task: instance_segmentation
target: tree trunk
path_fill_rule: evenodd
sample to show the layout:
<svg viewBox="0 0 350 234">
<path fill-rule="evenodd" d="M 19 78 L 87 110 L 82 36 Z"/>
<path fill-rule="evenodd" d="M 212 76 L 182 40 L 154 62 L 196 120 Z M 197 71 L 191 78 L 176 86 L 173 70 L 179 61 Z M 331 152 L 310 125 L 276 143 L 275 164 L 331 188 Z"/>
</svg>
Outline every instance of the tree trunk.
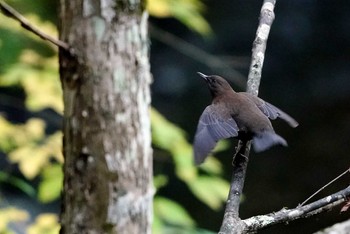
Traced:
<svg viewBox="0 0 350 234">
<path fill-rule="evenodd" d="M 144 9 L 144 3 L 140 0 L 60 0 L 60 39 L 68 43 L 74 52 L 73 57 L 61 49 L 60 54 L 60 72 L 64 96 L 65 109 L 64 114 L 64 186 L 61 216 L 61 233 L 129 233 L 151 233 L 152 201 L 154 191 L 152 183 L 152 159 L 149 111 L 150 97 L 149 87 L 151 79 L 149 72 L 147 22 L 148 16 Z"/>
</svg>

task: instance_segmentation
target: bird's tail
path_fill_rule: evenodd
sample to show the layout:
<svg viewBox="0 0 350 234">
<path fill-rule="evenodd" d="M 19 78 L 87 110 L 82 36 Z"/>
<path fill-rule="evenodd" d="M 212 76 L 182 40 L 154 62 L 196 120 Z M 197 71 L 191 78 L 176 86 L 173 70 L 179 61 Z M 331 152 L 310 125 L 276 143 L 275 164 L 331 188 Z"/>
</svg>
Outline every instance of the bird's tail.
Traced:
<svg viewBox="0 0 350 234">
<path fill-rule="evenodd" d="M 285 139 L 275 133 L 276 132 L 270 131 L 265 131 L 255 135 L 253 138 L 253 145 L 255 152 L 261 152 L 266 150 L 275 145 L 281 145 L 286 147 L 288 145 Z"/>
</svg>

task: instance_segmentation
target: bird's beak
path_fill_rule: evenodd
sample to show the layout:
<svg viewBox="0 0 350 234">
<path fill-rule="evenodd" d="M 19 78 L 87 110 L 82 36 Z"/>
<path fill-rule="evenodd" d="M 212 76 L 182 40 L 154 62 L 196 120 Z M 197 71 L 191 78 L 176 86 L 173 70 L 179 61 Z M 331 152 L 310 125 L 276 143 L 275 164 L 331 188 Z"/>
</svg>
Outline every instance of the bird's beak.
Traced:
<svg viewBox="0 0 350 234">
<path fill-rule="evenodd" d="M 200 72 L 197 72 L 197 74 L 201 76 L 201 77 L 207 81 L 209 76 L 206 75 Z"/>
</svg>

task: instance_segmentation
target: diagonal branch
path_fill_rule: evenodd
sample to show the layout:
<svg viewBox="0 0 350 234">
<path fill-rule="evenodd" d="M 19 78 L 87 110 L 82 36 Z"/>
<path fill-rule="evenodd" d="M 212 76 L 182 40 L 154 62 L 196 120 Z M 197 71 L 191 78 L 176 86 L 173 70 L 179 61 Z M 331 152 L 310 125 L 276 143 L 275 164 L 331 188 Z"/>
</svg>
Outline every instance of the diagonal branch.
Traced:
<svg viewBox="0 0 350 234">
<path fill-rule="evenodd" d="M 240 197 L 242 193 L 244 185 L 250 150 L 250 142 L 243 142 L 239 141 L 238 149 L 235 155 L 233 166 L 233 171 L 230 189 L 228 197 L 223 221 L 219 233 L 224 234 L 242 233 L 246 224 L 241 221 L 239 217 L 239 211 Z M 275 17 L 273 12 L 276 0 L 264 0 L 261 10 L 260 15 L 259 25 L 256 33 L 256 37 L 253 44 L 252 57 L 248 78 L 247 85 L 247 92 L 258 96 L 258 90 L 261 78 L 261 74 L 263 65 L 267 41 L 272 23 Z"/>
<path fill-rule="evenodd" d="M 304 201 L 299 205 L 297 206 L 299 207 L 303 206 L 303 205 L 319 193 L 324 189 L 342 177 L 346 174 L 350 172 L 350 168 L 348 168 L 348 169 L 339 175 L 331 181 L 318 190 L 310 196 Z"/>
<path fill-rule="evenodd" d="M 3 13 L 4 15 L 14 19 L 15 20 L 19 22 L 22 27 L 33 33 L 43 39 L 48 41 L 61 48 L 71 53 L 72 53 L 72 49 L 70 48 L 68 44 L 53 37 L 44 33 L 41 31 L 36 27 L 30 24 L 30 22 L 22 15 L 10 6 L 4 2 L 0 0 L 0 9 Z"/>
<path fill-rule="evenodd" d="M 275 212 L 265 215 L 261 215 L 252 217 L 242 221 L 246 226 L 246 231 L 250 232 L 265 228 L 271 226 L 275 224 L 292 221 L 297 219 L 302 218 L 308 217 L 319 213 L 327 211 L 336 206 L 344 202 L 350 195 L 350 186 L 345 189 L 316 201 L 307 205 L 306 205 L 292 209 L 283 209 L 277 212 Z"/>
</svg>

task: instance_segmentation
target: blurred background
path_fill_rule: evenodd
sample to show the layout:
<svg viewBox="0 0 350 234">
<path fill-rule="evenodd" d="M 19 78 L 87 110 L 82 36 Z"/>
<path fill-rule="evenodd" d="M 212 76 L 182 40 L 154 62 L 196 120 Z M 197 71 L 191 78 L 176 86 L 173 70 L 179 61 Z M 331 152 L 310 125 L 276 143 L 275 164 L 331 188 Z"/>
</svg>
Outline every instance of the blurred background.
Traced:
<svg viewBox="0 0 350 234">
<path fill-rule="evenodd" d="M 206 74 L 216 74 L 226 77 L 236 91 L 244 91 L 249 67 L 252 45 L 257 27 L 262 1 L 226 0 L 207 1 L 191 0 L 149 0 L 151 49 L 151 68 L 154 80 L 152 86 L 152 133 L 154 152 L 154 181 L 157 191 L 154 203 L 154 233 L 204 233 L 217 232 L 220 228 L 231 175 L 231 160 L 237 140 L 222 141 L 218 146 L 215 153 L 199 169 L 193 166 L 191 145 L 199 116 L 211 100 L 207 87 L 196 72 L 200 71 Z M 240 212 L 243 219 L 256 215 L 277 211 L 285 207 L 294 208 L 311 194 L 348 168 L 350 145 L 350 2 L 343 0 L 337 1 L 287 0 L 277 2 L 274 21 L 268 41 L 259 96 L 293 116 L 300 124 L 295 130 L 279 120 L 273 122 L 275 130 L 289 142 L 289 148 L 276 147 L 263 153 L 251 153 Z M 62 104 L 58 70 L 57 49 L 21 28 L 18 23 L 0 14 L 0 233 L 57 233 L 62 175 L 61 135 Z M 57 37 L 57 0 L 18 1 L 5 1 L 10 4 L 46 33 Z M 340 214 L 340 206 L 330 212 L 270 228 L 260 233 L 312 233 L 335 223 L 349 218 L 349 212 Z M 318 195 L 317 199 L 347 187 L 350 176 L 346 175 Z"/>
</svg>

